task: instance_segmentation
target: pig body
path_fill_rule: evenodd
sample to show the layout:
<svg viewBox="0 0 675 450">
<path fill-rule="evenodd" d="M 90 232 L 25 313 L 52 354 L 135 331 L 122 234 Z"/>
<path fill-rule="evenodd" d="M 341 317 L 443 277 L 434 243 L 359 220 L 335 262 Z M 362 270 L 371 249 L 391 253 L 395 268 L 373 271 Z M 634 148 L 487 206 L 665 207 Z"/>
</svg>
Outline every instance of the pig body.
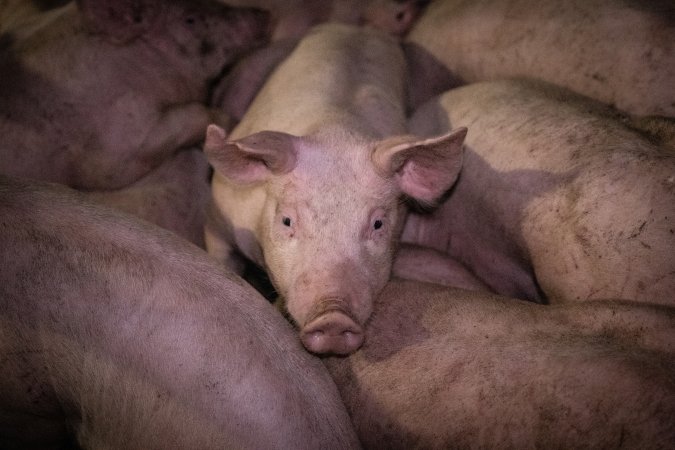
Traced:
<svg viewBox="0 0 675 450">
<path fill-rule="evenodd" d="M 134 215 L 169 230 L 203 248 L 204 244 L 204 226 L 207 206 L 210 195 L 210 172 L 208 162 L 200 149 L 194 148 L 178 152 L 136 182 L 122 189 L 107 191 L 90 191 L 85 193 L 88 199 Z"/>
<path fill-rule="evenodd" d="M 425 50 L 447 67 L 454 77 L 471 82 L 519 76 L 541 79 L 573 90 L 634 114 L 675 116 L 675 9 L 669 0 L 630 1 L 596 0 L 590 1 L 580 0 L 561 2 L 554 0 L 539 1 L 535 8 L 529 0 L 436 0 L 431 3 L 408 35 L 409 42 Z"/>
<path fill-rule="evenodd" d="M 671 307 L 605 300 L 580 304 L 540 305 L 487 294 L 393 279 L 376 301 L 373 316 L 366 329 L 367 338 L 362 348 L 348 357 L 324 359 L 339 388 L 365 448 L 672 448 L 675 438 L 672 419 L 675 409 L 675 311 Z"/>
<path fill-rule="evenodd" d="M 205 252 L 161 229 L 84 200 L 81 195 L 60 186 L 37 185 L 0 176 L 0 256 L 3 262 L 0 275 L 0 442 L 2 448 L 59 448 L 75 440 L 81 448 L 165 449 L 170 448 L 354 448 L 359 446 L 335 387 L 324 367 L 301 348 L 293 331 L 274 308 L 245 283 L 216 264 Z"/>
<path fill-rule="evenodd" d="M 213 205 L 206 224 L 206 249 L 220 260 L 234 267 L 240 255 L 266 269 L 279 294 L 285 298 L 288 311 L 299 327 L 304 344 L 313 352 L 350 353 L 362 343 L 362 326 L 368 318 L 373 295 L 382 287 L 390 275 L 392 255 L 402 224 L 401 197 L 405 195 L 432 204 L 454 182 L 461 163 L 461 145 L 465 129 L 426 141 L 403 135 L 406 129 L 403 101 L 404 59 L 396 41 L 380 32 L 335 24 L 317 27 L 302 40 L 291 55 L 275 70 L 227 141 L 224 132 L 213 126 L 208 129 L 204 148 L 215 170 L 212 183 Z"/>
<path fill-rule="evenodd" d="M 222 5 L 204 2 L 142 0 L 138 5 L 128 2 L 82 0 L 43 13 L 35 23 L 3 35 L 0 45 L 0 134 L 4 137 L 0 147 L 0 173 L 57 182 L 84 189 L 116 189 L 134 182 L 180 148 L 201 142 L 207 123 L 221 121 L 220 114 L 205 107 L 209 84 L 227 64 L 244 52 L 262 43 L 266 35 L 267 16 L 259 11 L 229 9 Z"/>
<path fill-rule="evenodd" d="M 480 83 L 451 90 L 420 108 L 412 118 L 410 128 L 415 133 L 432 135 L 449 127 L 468 126 L 471 131 L 468 136 L 462 175 L 441 207 L 429 215 L 410 214 L 402 240 L 443 251 L 467 265 L 469 269 L 497 292 L 514 297 L 554 302 L 607 298 L 620 298 L 672 304 L 675 300 L 675 233 L 675 158 L 666 148 L 656 146 L 640 132 L 626 125 L 624 119 L 609 108 L 552 85 L 524 80 L 507 80 Z"/>
<path fill-rule="evenodd" d="M 347 24 L 371 26 L 393 35 L 403 35 L 408 31 L 427 2 L 427 0 L 277 0 L 221 0 L 225 3 L 233 5 L 257 7 L 271 12 L 275 25 L 272 40 L 298 39 L 314 26 L 324 22 L 338 22 Z"/>
</svg>

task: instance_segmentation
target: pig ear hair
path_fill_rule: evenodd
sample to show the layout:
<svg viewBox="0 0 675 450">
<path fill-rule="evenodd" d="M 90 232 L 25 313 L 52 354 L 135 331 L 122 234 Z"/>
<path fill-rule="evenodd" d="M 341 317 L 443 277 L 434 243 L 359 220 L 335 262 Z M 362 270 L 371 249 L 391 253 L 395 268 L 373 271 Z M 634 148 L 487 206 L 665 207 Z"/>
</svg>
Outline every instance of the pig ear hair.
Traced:
<svg viewBox="0 0 675 450">
<path fill-rule="evenodd" d="M 83 16 L 86 24 L 96 32 L 103 34 L 113 42 L 120 44 L 126 43 L 142 35 L 150 28 L 157 18 L 162 2 L 154 0 L 77 0 L 77 5 Z"/>
<path fill-rule="evenodd" d="M 289 172 L 294 168 L 296 163 L 295 136 L 281 132 L 267 131 L 256 133 L 242 139 L 234 141 L 227 141 L 225 131 L 216 125 L 208 125 L 204 147 L 205 153 L 214 170 L 227 179 L 240 183 L 252 183 L 266 180 L 272 175 L 277 175 Z"/>
<path fill-rule="evenodd" d="M 425 139 L 416 139 L 411 136 L 404 136 L 387 139 L 378 143 L 372 155 L 372 159 L 378 171 L 386 176 L 395 177 L 402 192 L 425 206 L 434 206 L 444 194 L 455 183 L 461 168 L 463 156 L 463 144 L 467 131 L 464 126 L 441 136 Z"/>
</svg>

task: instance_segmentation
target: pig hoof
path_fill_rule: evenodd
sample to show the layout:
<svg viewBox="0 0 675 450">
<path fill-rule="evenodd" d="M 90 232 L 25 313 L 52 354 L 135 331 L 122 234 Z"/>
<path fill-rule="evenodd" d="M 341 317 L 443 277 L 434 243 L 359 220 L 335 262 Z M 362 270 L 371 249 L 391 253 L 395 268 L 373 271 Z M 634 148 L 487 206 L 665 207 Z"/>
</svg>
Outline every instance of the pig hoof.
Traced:
<svg viewBox="0 0 675 450">
<path fill-rule="evenodd" d="M 343 313 L 338 311 L 330 311 L 313 320 L 302 329 L 301 334 L 301 340 L 306 349 L 311 352 L 317 354 L 326 354 L 347 355 L 357 350 L 362 344 L 364 340 L 363 332 L 360 326 L 356 324 L 353 320 Z"/>
</svg>

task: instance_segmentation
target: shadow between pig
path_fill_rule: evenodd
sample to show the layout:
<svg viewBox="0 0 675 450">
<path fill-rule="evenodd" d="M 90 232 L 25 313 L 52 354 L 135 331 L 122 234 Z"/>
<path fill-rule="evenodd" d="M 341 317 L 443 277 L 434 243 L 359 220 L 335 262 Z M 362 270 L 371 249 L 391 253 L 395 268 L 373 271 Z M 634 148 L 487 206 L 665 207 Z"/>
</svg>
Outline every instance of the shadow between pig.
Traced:
<svg viewBox="0 0 675 450">
<path fill-rule="evenodd" d="M 427 213 L 417 211 L 413 214 L 417 216 L 409 219 L 426 221 L 435 233 L 434 241 L 416 242 L 445 252 L 465 265 L 477 276 L 497 293 L 531 301 L 547 303 L 546 296 L 540 288 L 523 233 L 526 210 L 533 200 L 552 192 L 573 181 L 579 175 L 579 169 L 574 169 L 558 174 L 541 170 L 521 169 L 506 171 L 496 170 L 469 145 L 465 145 L 464 162 L 458 180 L 437 210 Z M 474 133 L 481 131 L 473 129 Z"/>
</svg>

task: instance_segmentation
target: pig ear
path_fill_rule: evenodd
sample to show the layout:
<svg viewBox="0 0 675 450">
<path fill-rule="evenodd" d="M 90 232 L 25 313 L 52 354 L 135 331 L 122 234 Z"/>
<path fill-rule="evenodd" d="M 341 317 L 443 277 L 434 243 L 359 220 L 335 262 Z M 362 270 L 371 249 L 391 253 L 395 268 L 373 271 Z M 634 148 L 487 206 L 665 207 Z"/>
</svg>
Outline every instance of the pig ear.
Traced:
<svg viewBox="0 0 675 450">
<path fill-rule="evenodd" d="M 455 182 L 461 169 L 463 153 L 463 142 L 467 132 L 467 128 L 463 127 L 441 136 L 422 140 L 415 140 L 410 136 L 406 136 L 384 140 L 379 143 L 372 154 L 372 160 L 378 170 L 386 175 L 395 177 L 402 192 L 416 200 L 424 205 L 435 205 L 440 198 Z"/>
<path fill-rule="evenodd" d="M 154 0 L 76 0 L 87 25 L 95 31 L 103 34 L 112 41 L 116 43 L 126 43 L 145 33 L 155 21 L 158 15 L 161 2 Z"/>
<path fill-rule="evenodd" d="M 294 168 L 296 163 L 295 136 L 281 132 L 265 131 L 257 133 L 236 141 L 227 141 L 225 131 L 216 125 L 208 125 L 204 147 L 205 153 L 214 170 L 227 179 L 240 183 L 251 183 L 265 180 L 272 175 L 277 175 L 289 172 Z"/>
</svg>

